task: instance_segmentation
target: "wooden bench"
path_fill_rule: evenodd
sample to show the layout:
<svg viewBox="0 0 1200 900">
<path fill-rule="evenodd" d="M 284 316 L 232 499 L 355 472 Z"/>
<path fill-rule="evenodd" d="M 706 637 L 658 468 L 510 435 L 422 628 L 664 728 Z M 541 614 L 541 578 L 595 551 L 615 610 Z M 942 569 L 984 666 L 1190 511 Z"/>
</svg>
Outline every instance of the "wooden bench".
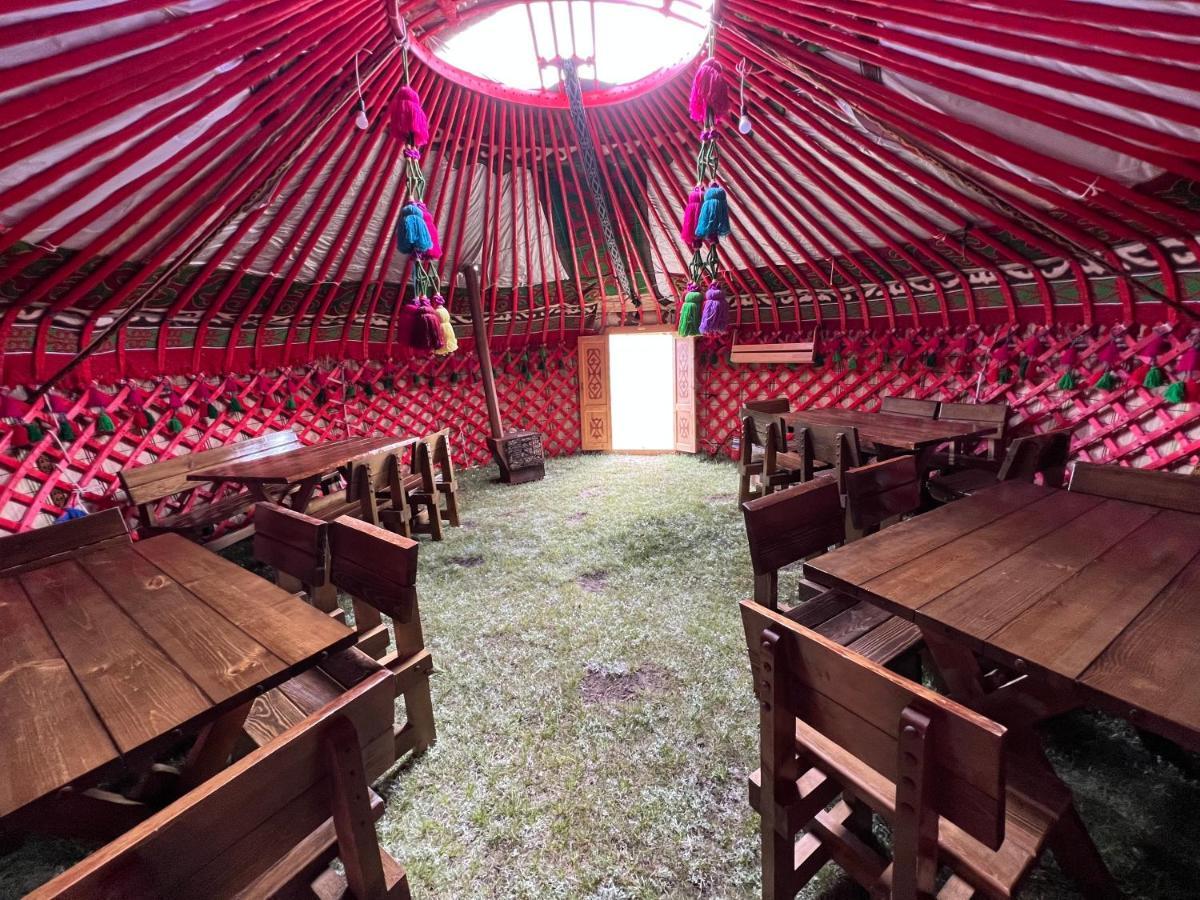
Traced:
<svg viewBox="0 0 1200 900">
<path fill-rule="evenodd" d="M 1017 480 L 1033 483 L 1040 472 L 1043 476 L 1044 482 L 1049 487 L 1062 487 L 1070 452 L 1071 431 L 1064 429 L 1018 438 L 1010 443 L 998 472 L 994 473 L 987 469 L 966 469 L 931 478 L 927 484 L 930 495 L 936 501 L 944 503 L 963 498 L 1002 481 Z"/>
<path fill-rule="evenodd" d="M 377 669 L 272 740 L 29 895 L 33 898 L 155 897 L 182 900 L 231 897 L 352 896 L 360 900 L 410 897 L 406 874 L 401 865 L 380 847 L 374 825 L 384 805 L 368 786 L 392 765 L 396 756 L 389 727 L 394 693 L 391 673 Z M 344 877 L 328 867 L 335 858 L 342 862 Z"/>
<path fill-rule="evenodd" d="M 228 530 L 214 539 L 209 539 L 212 530 L 225 521 L 248 510 L 254 501 L 246 491 L 228 495 L 212 503 L 198 503 L 181 511 L 164 513 L 164 507 L 186 505 L 190 495 L 202 486 L 201 482 L 188 480 L 188 476 L 214 465 L 280 452 L 300 446 L 299 438 L 292 430 L 267 433 L 241 442 L 198 452 L 194 452 L 122 470 L 119 477 L 128 498 L 136 507 L 142 536 L 174 532 L 205 543 L 214 550 L 231 545 L 253 533 L 253 523 Z"/>
<path fill-rule="evenodd" d="M 409 497 L 413 490 L 423 487 L 425 480 L 420 474 L 404 474 L 402 462 L 398 453 L 384 452 L 354 463 L 347 481 L 346 492 L 347 501 L 358 506 L 358 515 L 366 522 L 373 525 L 381 525 L 392 531 L 408 537 L 412 534 L 412 505 Z"/>
<path fill-rule="evenodd" d="M 827 862 L 834 861 L 873 896 L 900 900 L 963 900 L 977 896 L 1011 898 L 1048 847 L 1089 898 L 1116 897 L 1115 885 L 1075 811 L 1070 792 L 1034 754 L 1020 755 L 1021 741 L 1010 741 L 1002 726 L 914 682 L 903 679 L 761 604 L 743 601 L 741 611 L 760 712 L 760 769 L 749 778 L 749 800 L 761 816 L 763 896 L 778 900 L 794 898 Z M 873 815 L 882 817 L 891 829 L 890 855 L 872 836 Z"/>
<path fill-rule="evenodd" d="M 347 516 L 328 523 L 270 504 L 259 504 L 256 510 L 255 556 L 301 582 L 324 577 L 334 598 L 331 615 L 339 616 L 335 593 L 338 588 L 351 595 L 358 638 L 354 658 L 363 666 L 385 667 L 394 673 L 396 692 L 405 699 L 406 723 L 394 729 L 396 754 L 425 751 L 436 736 L 429 682 L 433 660 L 424 644 L 416 590 L 418 543 Z M 247 720 L 246 731 L 257 744 L 266 741 L 337 691 L 336 676 L 320 669 L 307 672 L 256 699 Z M 390 632 L 380 613 L 391 619 Z M 395 650 L 387 651 L 394 639 Z"/>
<path fill-rule="evenodd" d="M 779 609 L 778 573 L 781 568 L 825 551 L 846 539 L 845 519 L 836 481 L 822 477 L 746 503 L 742 507 L 754 574 L 754 600 L 770 609 Z M 836 591 L 827 591 L 801 580 L 798 604 L 782 614 L 883 665 L 908 657 L 903 664 L 915 669 L 917 663 L 909 652 L 920 644 L 920 630 L 913 624 L 890 614 L 877 606 Z"/>
<path fill-rule="evenodd" d="M 882 399 L 879 412 L 886 413 L 934 419 L 938 413 L 939 405 L 937 401 L 889 396 Z"/>
<path fill-rule="evenodd" d="M 994 430 L 981 436 L 953 442 L 949 451 L 936 453 L 931 459 L 931 468 L 982 468 L 997 471 L 1001 463 L 1001 458 L 1006 448 L 1009 408 L 1006 403 L 993 403 L 987 404 L 942 402 L 937 410 L 937 420 L 996 426 Z M 968 444 L 981 444 L 984 451 L 982 455 L 965 453 L 963 448 Z"/>
</svg>

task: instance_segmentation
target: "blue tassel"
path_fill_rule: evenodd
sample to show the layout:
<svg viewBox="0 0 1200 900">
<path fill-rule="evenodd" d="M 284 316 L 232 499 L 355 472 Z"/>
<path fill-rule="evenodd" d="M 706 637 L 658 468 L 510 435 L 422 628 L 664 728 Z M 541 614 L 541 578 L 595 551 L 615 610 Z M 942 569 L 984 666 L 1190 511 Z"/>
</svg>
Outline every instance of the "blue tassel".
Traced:
<svg viewBox="0 0 1200 900">
<path fill-rule="evenodd" d="M 402 253 L 409 255 L 428 252 L 432 246 L 432 239 L 425 223 L 423 214 L 418 206 L 414 204 L 408 204 L 402 208 L 400 221 L 397 233 L 397 249 Z"/>
<path fill-rule="evenodd" d="M 697 237 L 712 242 L 721 237 L 729 235 L 731 231 L 726 193 L 721 186 L 714 184 L 706 190 L 700 212 L 696 230 Z"/>
<path fill-rule="evenodd" d="M 87 516 L 87 512 L 77 507 L 73 506 L 67 508 L 63 513 L 54 520 L 54 524 L 59 524 Z"/>
</svg>

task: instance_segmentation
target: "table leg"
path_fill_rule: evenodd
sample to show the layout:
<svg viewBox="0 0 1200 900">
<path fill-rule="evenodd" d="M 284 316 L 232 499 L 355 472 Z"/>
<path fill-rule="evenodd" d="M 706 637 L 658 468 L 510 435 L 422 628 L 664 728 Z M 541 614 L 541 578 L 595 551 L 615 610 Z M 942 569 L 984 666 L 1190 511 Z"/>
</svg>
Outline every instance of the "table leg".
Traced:
<svg viewBox="0 0 1200 900">
<path fill-rule="evenodd" d="M 298 490 L 293 494 L 289 506 L 295 511 L 303 513 L 307 508 L 320 481 L 320 477 L 313 477 L 300 483 Z"/>
<path fill-rule="evenodd" d="M 189 791 L 225 768 L 241 734 L 242 728 L 250 711 L 251 703 L 247 703 L 226 713 L 215 721 L 204 727 L 188 755 L 181 772 L 179 787 L 181 794 Z"/>
<path fill-rule="evenodd" d="M 31 833 L 75 839 L 109 841 L 125 833 L 147 818 L 155 811 L 153 807 L 124 797 L 119 794 L 98 789 L 76 790 L 67 788 L 32 804 L 4 819 L 5 832 Z"/>
<path fill-rule="evenodd" d="M 974 654 L 967 648 L 927 629 L 921 629 L 927 650 L 937 669 L 938 676 L 952 697 L 965 705 L 972 706 L 985 695 L 982 670 Z"/>
</svg>

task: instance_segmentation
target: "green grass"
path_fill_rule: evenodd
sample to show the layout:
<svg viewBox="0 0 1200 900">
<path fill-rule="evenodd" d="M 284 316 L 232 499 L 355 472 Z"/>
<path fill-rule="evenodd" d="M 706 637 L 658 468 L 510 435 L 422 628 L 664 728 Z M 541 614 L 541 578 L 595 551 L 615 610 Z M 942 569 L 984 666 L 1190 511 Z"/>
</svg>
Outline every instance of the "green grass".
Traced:
<svg viewBox="0 0 1200 900">
<path fill-rule="evenodd" d="M 419 589 L 423 624 L 436 669 L 432 685 L 439 741 L 425 756 L 403 763 L 380 784 L 388 808 L 379 828 L 384 844 L 407 866 L 416 898 L 567 898 L 752 897 L 758 895 L 758 821 L 745 804 L 745 775 L 757 762 L 757 718 L 736 602 L 751 590 L 733 466 L 691 457 L 613 457 L 552 459 L 544 482 L 514 487 L 492 484 L 489 471 L 463 473 L 463 528 L 450 530 L 441 544 L 421 539 Z M 1200 890 L 1200 784 L 1148 753 L 1123 722 L 1077 713 L 1053 723 L 1046 736 L 1055 765 L 1076 791 L 1082 815 L 1130 897 L 1194 898 Z M 0 894 L 28 889 L 80 852 L 71 845 L 30 843 L 0 863 Z M 1080 896 L 1049 861 L 1038 870 L 1024 896 L 1044 899 Z M 806 897 L 842 895 L 837 872 L 829 867 Z"/>
</svg>

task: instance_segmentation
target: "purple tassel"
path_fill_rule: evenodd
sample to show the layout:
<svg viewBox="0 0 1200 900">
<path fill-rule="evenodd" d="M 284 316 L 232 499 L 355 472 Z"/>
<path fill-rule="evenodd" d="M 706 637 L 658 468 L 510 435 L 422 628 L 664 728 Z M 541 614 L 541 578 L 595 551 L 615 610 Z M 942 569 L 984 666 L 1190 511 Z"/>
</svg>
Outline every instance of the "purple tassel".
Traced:
<svg viewBox="0 0 1200 900">
<path fill-rule="evenodd" d="M 695 247 L 699 242 L 696 232 L 697 225 L 704 196 L 704 188 L 696 185 L 689 194 L 683 215 L 680 236 L 684 244 L 690 247 Z"/>
<path fill-rule="evenodd" d="M 429 123 L 427 117 L 420 104 L 420 98 L 416 91 L 408 85 L 404 85 L 397 91 L 390 108 L 390 131 L 394 138 L 418 148 L 429 142 Z"/>
<path fill-rule="evenodd" d="M 714 282 L 707 288 L 699 330 L 702 335 L 709 335 L 720 334 L 728 331 L 730 325 L 728 307 L 725 296 L 718 283 Z"/>
<path fill-rule="evenodd" d="M 429 250 L 425 252 L 425 256 L 430 259 L 439 259 L 442 253 L 438 231 L 436 225 L 430 212 L 423 202 L 417 203 L 423 217 L 428 232 L 429 232 L 431 245 Z"/>
<path fill-rule="evenodd" d="M 716 59 L 710 57 L 701 63 L 695 74 L 690 95 L 689 111 L 692 121 L 704 122 L 707 114 L 711 112 L 715 122 L 729 111 L 729 97 L 722 66 Z"/>
</svg>

